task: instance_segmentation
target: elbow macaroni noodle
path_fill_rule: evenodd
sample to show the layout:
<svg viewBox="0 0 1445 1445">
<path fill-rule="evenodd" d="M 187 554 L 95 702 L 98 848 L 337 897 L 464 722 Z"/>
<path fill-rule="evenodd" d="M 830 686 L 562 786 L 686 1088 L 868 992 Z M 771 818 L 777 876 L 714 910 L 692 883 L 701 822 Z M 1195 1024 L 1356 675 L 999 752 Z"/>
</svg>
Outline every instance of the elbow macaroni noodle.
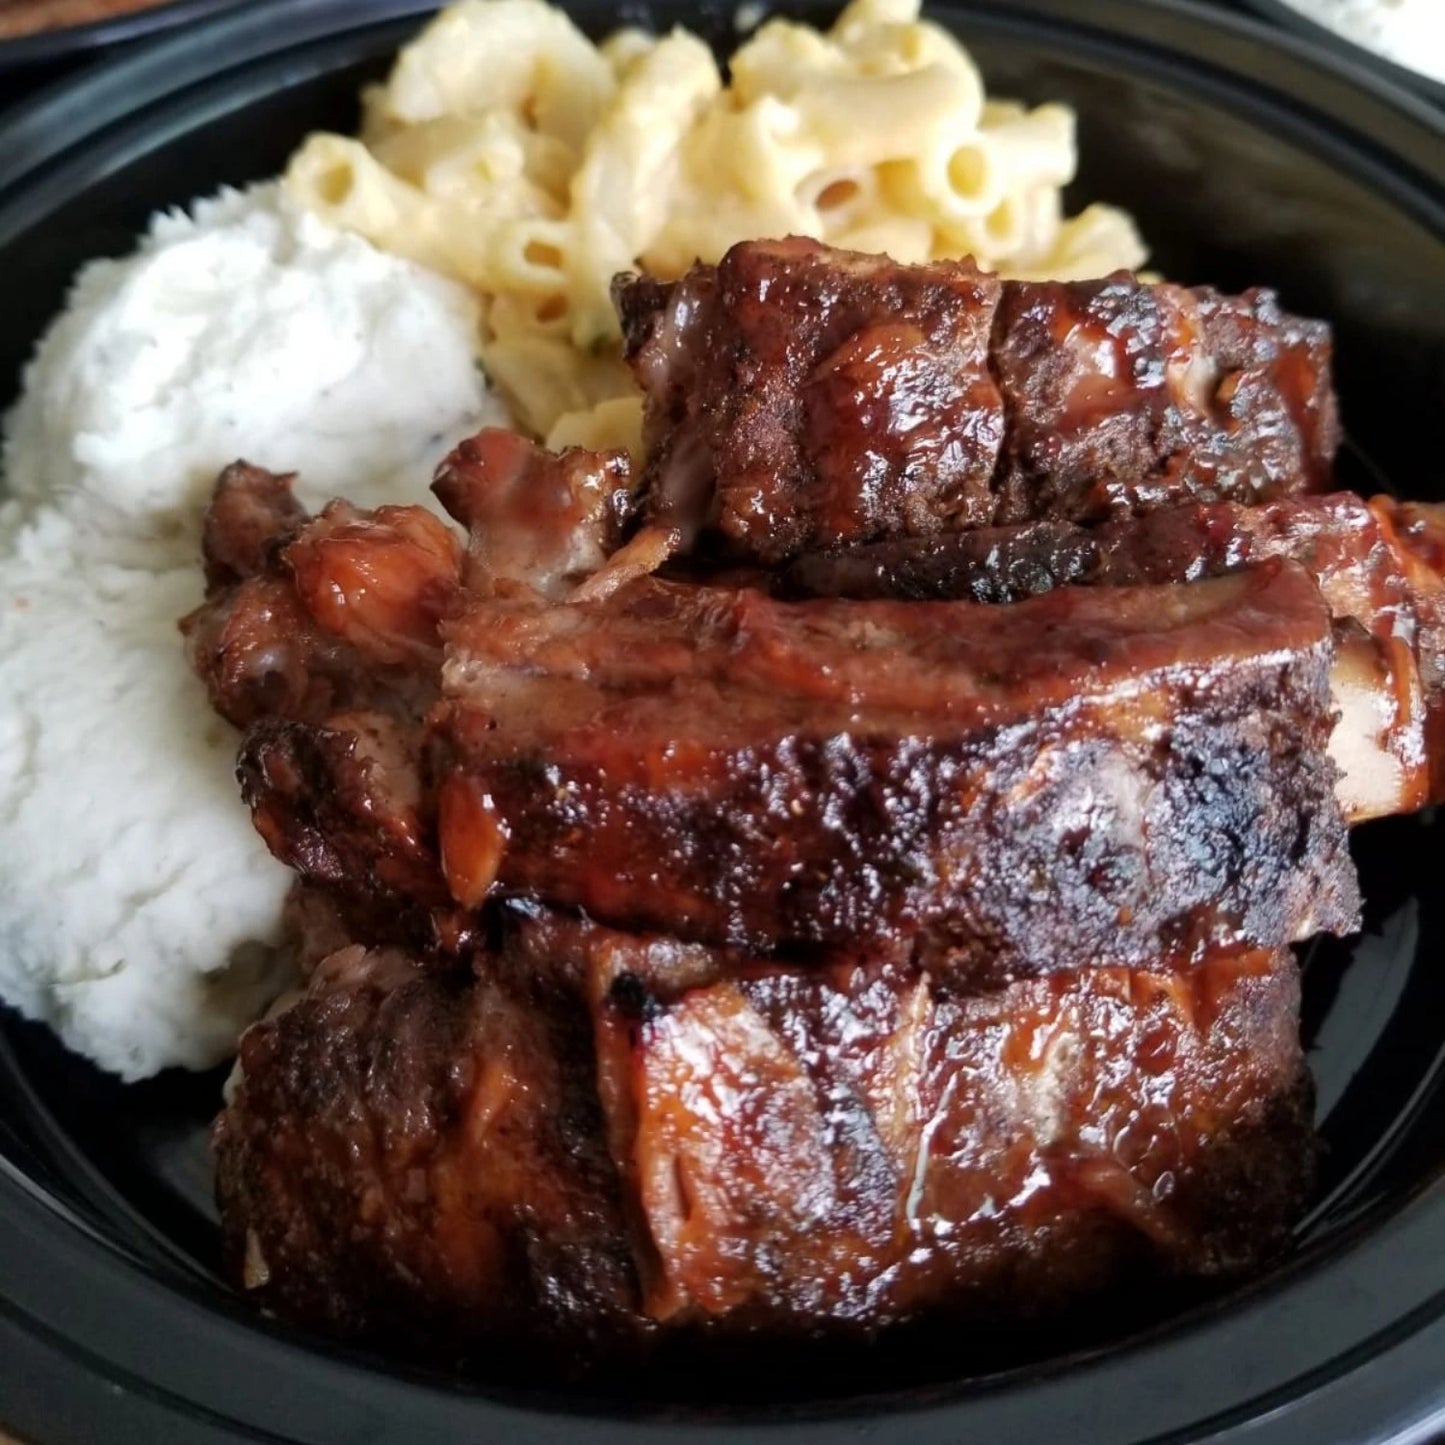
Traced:
<svg viewBox="0 0 1445 1445">
<path fill-rule="evenodd" d="M 1141 265 L 1146 252 L 1128 215 L 1102 204 L 1066 218 L 1060 193 L 1077 168 L 1073 117 L 1068 107 L 989 100 L 968 53 L 950 34 L 919 16 L 919 0 L 854 0 L 827 33 L 781 19 L 766 22 L 732 57 L 727 86 L 709 47 L 683 29 L 658 37 L 627 28 L 597 46 L 544 0 L 457 0 L 402 51 L 388 80 L 366 94 L 361 140 L 321 133 L 309 137 L 289 164 L 284 183 L 293 197 L 331 222 L 472 286 L 484 302 L 483 361 L 522 424 L 556 444 L 637 445 L 639 403 L 620 356 L 620 333 L 609 295 L 613 275 L 639 266 L 662 277 L 678 277 L 696 260 L 714 262 L 739 239 L 802 234 L 909 263 L 972 254 L 982 266 L 1016 277 L 1077 279 Z"/>
</svg>

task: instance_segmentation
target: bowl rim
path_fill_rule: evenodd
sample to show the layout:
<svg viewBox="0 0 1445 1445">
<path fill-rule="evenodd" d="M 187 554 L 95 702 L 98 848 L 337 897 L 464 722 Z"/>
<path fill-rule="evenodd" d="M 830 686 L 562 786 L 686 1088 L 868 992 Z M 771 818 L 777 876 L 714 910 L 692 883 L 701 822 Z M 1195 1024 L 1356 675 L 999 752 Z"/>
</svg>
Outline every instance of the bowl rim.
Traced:
<svg viewBox="0 0 1445 1445">
<path fill-rule="evenodd" d="M 241 4 L 245 0 L 163 0 L 141 9 L 80 24 L 49 29 L 0 41 L 0 75 L 90 54 L 107 46 L 126 44 L 191 21 L 199 21 Z"/>
<path fill-rule="evenodd" d="M 1445 83 L 1352 40 L 1298 9 L 1287 0 L 1242 0 L 1253 12 L 1332 52 L 1358 59 L 1378 75 L 1393 84 L 1418 92 L 1437 107 L 1445 108 Z"/>
<path fill-rule="evenodd" d="M 1264 1280 L 1132 1340 L 953 1386 L 790 1407 L 745 1416 L 643 1408 L 433 1377 L 264 1319 L 240 1299 L 219 1297 L 118 1243 L 0 1155 L 0 1392 L 7 1425 L 38 1445 L 108 1445 L 117 1438 L 165 1443 L 425 1439 L 435 1445 L 472 1445 L 480 1435 L 530 1445 L 574 1438 L 592 1445 L 626 1445 L 637 1440 L 728 1445 L 742 1433 L 786 1445 L 835 1445 L 869 1422 L 893 1421 L 920 1445 L 950 1445 L 961 1437 L 1069 1440 L 1087 1445 L 1194 1440 L 1300 1442 L 1334 1439 L 1427 1442 L 1445 1425 L 1445 1383 L 1438 1374 L 1445 1343 L 1445 1284 L 1439 1279 L 1445 1227 L 1445 1177 L 1438 1176 L 1386 1217 L 1357 1220 L 1347 1242 L 1297 1257 Z M 1221 1379 L 1236 1390 L 1227 1402 L 1215 1396 Z M 1127 1421 L 1107 1411 L 1111 1399 L 1127 1409 Z"/>
<path fill-rule="evenodd" d="M 56 1425 L 56 1382 L 65 1383 L 67 1445 L 125 1437 L 186 1440 L 375 1438 L 381 1424 L 438 1442 L 476 1440 L 480 1429 L 526 1442 L 557 1439 L 567 1420 L 598 1445 L 637 1438 L 735 1441 L 739 1422 L 636 1413 L 427 1380 L 264 1321 L 240 1300 L 215 1296 L 107 1236 L 0 1154 L 0 1397 L 10 1425 L 40 1442 Z M 1251 1439 L 1377 1438 L 1383 1425 L 1400 1439 L 1445 1424 L 1445 1274 L 1445 1177 L 1437 1177 L 1397 1210 L 1363 1219 L 1327 1251 L 1301 1254 L 1265 1281 L 1136 1341 L 963 1386 L 784 1411 L 745 1428 L 797 1442 L 836 1440 L 868 1419 L 903 1423 L 920 1443 L 957 1440 L 960 1430 L 1088 1441 L 1249 1433 Z M 1242 16 L 1224 16 L 1188 0 L 1098 0 L 1082 20 L 1074 0 L 958 0 L 932 13 L 1011 40 L 1067 38 L 1079 54 L 1122 59 L 1202 96 L 1275 122 L 1360 171 L 1445 241 L 1445 116 L 1356 63 Z M 41 94 L 0 123 L 0 247 L 69 194 L 124 164 L 137 135 L 153 134 L 170 107 L 194 102 L 202 87 L 219 115 L 301 73 L 300 56 L 313 51 L 334 63 L 375 48 L 376 33 L 436 8 L 432 0 L 254 0 Z M 1228 1399 L 1203 1394 L 1203 1379 L 1227 1385 Z M 603 14 L 598 0 L 582 0 L 571 9 Z M 1106 1400 L 1117 1400 L 1128 1419 L 1109 1416 Z M 1140 1365 L 1151 1371 L 1149 1389 L 1139 1390 Z M 1344 96 L 1349 119 L 1328 112 Z"/>
<path fill-rule="evenodd" d="M 0 199 L 33 170 L 54 163 L 63 152 L 134 114 L 136 93 L 159 100 L 193 84 L 216 80 L 234 65 L 253 64 L 271 54 L 339 35 L 336 19 L 354 18 L 357 32 L 433 13 L 444 0 L 308 0 L 302 7 L 280 0 L 174 0 L 164 10 L 208 6 L 204 20 L 176 34 L 162 35 L 102 65 L 52 82 L 0 116 Z M 1357 132 L 1362 118 L 1398 165 L 1402 156 L 1436 190 L 1437 215 L 1445 185 L 1445 112 L 1358 57 L 1370 54 L 1351 44 L 1328 45 L 1312 36 L 1192 0 L 1092 0 L 1088 15 L 1131 16 L 1131 42 L 1152 51 L 1176 74 L 1201 58 L 1170 43 L 1167 27 L 1186 22 L 1228 43 L 1212 64 L 1226 63 L 1290 99 L 1292 105 L 1278 108 L 1284 121 L 1296 113 L 1318 132 Z M 1120 43 L 1113 29 L 1079 18 L 1075 0 L 1021 0 L 1015 27 L 1010 7 L 997 0 L 925 0 L 925 10 L 991 13 L 998 31 L 1062 24 L 1090 48 Z M 613 17 L 628 24 L 648 13 L 648 0 L 633 0 Z M 732 9 L 726 0 L 696 0 L 701 19 Z M 1271 50 L 1298 67 L 1292 79 L 1269 64 Z M 1346 128 L 1333 116 L 1342 100 L 1349 103 L 1357 118 Z M 786 0 L 769 0 L 767 14 L 787 7 Z M 1238 91 L 1238 72 L 1229 72 L 1230 89 Z M 287 25 L 267 23 L 272 15 L 286 17 Z"/>
</svg>

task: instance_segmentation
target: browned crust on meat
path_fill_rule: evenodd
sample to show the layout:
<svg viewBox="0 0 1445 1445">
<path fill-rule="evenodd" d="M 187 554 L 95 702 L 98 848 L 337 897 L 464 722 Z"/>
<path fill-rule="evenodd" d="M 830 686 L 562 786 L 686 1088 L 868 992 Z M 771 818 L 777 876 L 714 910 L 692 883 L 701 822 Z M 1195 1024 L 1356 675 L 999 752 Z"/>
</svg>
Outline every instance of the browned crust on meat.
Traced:
<svg viewBox="0 0 1445 1445">
<path fill-rule="evenodd" d="M 239 1082 L 215 1132 L 228 1265 L 247 1291 L 287 1316 L 447 1362 L 474 1358 L 498 1339 L 553 1340 L 597 1355 L 646 1343 L 661 1322 L 671 1335 L 871 1333 L 889 1323 L 942 1316 L 999 1324 L 1034 1317 L 1127 1278 L 1233 1274 L 1279 1249 L 1311 1179 L 1314 1151 L 1297 1034 L 1298 974 L 1288 955 L 1218 954 L 1189 975 L 1104 969 L 1017 983 L 999 994 L 958 1000 L 896 964 L 804 971 L 722 958 L 660 939 L 627 936 L 533 908 L 506 918 L 498 951 L 479 959 L 477 975 L 425 966 L 397 951 L 344 948 L 322 964 L 303 999 L 245 1035 Z"/>
<path fill-rule="evenodd" d="M 1317 929 L 1352 930 L 1359 905 L 1326 749 L 1332 724 L 1329 617 L 1315 587 L 1287 563 L 1228 579 L 1165 589 L 1058 592 L 1006 610 L 959 604 L 776 603 L 757 595 L 643 582 L 602 608 L 479 610 L 450 628 L 447 700 L 437 715 L 436 775 L 463 774 L 491 803 L 508 839 L 497 875 L 501 888 L 583 908 L 608 923 L 766 951 L 824 950 L 926 933 L 937 965 L 958 979 L 1191 957 L 1232 938 L 1275 948 Z"/>
<path fill-rule="evenodd" d="M 1090 283 L 1002 282 L 965 260 L 911 267 L 791 238 L 738 243 L 715 267 L 699 265 L 673 286 L 625 278 L 614 288 L 630 361 L 644 391 L 648 513 L 702 546 L 771 566 L 805 549 L 1043 518 L 1086 520 L 1194 499 L 1250 501 L 1327 488 L 1340 433 L 1330 378 L 1331 344 L 1327 326 L 1287 315 L 1268 290 L 1230 297 L 1117 274 Z"/>
</svg>

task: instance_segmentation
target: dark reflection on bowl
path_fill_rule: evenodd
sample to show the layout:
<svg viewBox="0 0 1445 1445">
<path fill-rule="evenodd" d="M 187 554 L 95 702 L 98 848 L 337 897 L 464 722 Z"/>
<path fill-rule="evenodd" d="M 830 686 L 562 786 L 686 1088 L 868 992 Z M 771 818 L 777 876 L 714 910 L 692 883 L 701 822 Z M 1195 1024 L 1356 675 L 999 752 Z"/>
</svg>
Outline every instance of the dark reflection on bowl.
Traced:
<svg viewBox="0 0 1445 1445">
<path fill-rule="evenodd" d="M 270 1338 L 218 1281 L 206 1135 L 224 1073 L 167 1077 L 127 1090 L 64 1053 L 46 1032 L 5 1016 L 0 1038 L 0 1152 L 14 1167 L 0 1182 L 0 1222 L 18 1178 L 30 1180 L 140 1264 L 152 1286 L 96 1271 L 97 1300 L 149 1287 L 160 1315 L 258 1364 L 285 1365 L 275 1399 L 241 1395 L 163 1348 L 145 1371 L 215 1414 L 302 1439 L 358 1438 L 366 1423 L 429 1422 L 435 1438 L 570 1437 L 569 1417 L 530 1411 L 593 1408 L 651 1419 L 709 1419 L 766 1400 L 812 1417 L 842 1408 L 952 1407 L 957 1413 L 912 1417 L 920 1441 L 1025 1425 L 1040 1438 L 1116 1439 L 1187 1427 L 1226 1407 L 1244 1414 L 1319 1387 L 1351 1350 L 1361 1368 L 1389 1330 L 1412 1338 L 1445 1300 L 1445 1201 L 1436 1182 L 1445 1162 L 1445 899 L 1434 882 L 1445 856 L 1433 816 L 1368 825 L 1354 840 L 1369 909 L 1362 937 L 1309 949 L 1305 1014 L 1325 1149 L 1322 1184 L 1291 1259 L 1275 1276 L 1225 1298 L 1163 1290 L 1019 1339 L 918 1332 L 854 1354 L 693 1368 L 684 1360 L 641 1381 L 617 1378 L 569 1395 L 558 1363 L 499 1359 L 482 1396 L 425 1393 L 380 1372 L 349 1374 L 333 1351 L 291 1349 L 289 1331 Z M 1155 249 L 1153 265 L 1176 278 L 1228 287 L 1275 284 L 1290 309 L 1334 320 L 1348 446 L 1341 479 L 1360 488 L 1438 495 L 1443 477 L 1427 446 L 1445 406 L 1445 203 L 1428 128 L 1242 31 L 1214 32 L 1185 10 L 1104 0 L 1077 26 L 1070 0 L 940 8 L 972 47 L 994 92 L 1069 102 L 1079 110 L 1084 165 L 1073 195 L 1132 208 Z M 84 259 L 125 251 L 154 208 L 275 172 L 308 128 L 354 126 L 357 91 L 415 23 L 388 19 L 419 4 L 332 2 L 288 11 L 260 6 L 133 72 L 135 114 L 88 138 L 83 97 L 55 115 L 84 145 L 52 144 L 39 125 L 24 135 L 26 158 L 56 152 L 22 178 L 0 145 L 0 263 L 11 278 L 0 323 L 0 398 L 13 395 L 25 356 Z M 86 1348 L 135 1372 L 128 1342 L 58 1306 L 50 1327 L 85 1334 Z M 731 13 L 678 5 L 647 11 L 666 23 L 681 17 L 732 44 Z M 42 1310 L 25 1292 L 25 1263 L 0 1240 L 0 1284 L 19 1309 Z M 1434 1247 L 1434 1276 L 1388 1242 L 1399 1220 Z M 1033 1368 L 968 1388 L 993 1372 L 1063 1352 L 1088 1354 L 1090 1369 Z M 1390 1406 L 1419 1416 L 1435 1383 L 1404 1374 Z M 1103 1380 L 1132 1392 L 1127 1421 L 1088 1406 Z M 1358 1270 L 1391 1279 L 1399 1304 L 1365 1302 Z M 521 1392 L 528 1409 L 504 1418 L 494 1400 Z M 611 1438 L 596 1418 L 576 1423 L 578 1438 Z M 1303 1336 L 1285 1322 L 1308 1310 L 1320 1328 Z M 1268 1341 L 1267 1358 L 1236 1359 L 1254 1338 Z M 789 12 L 826 20 L 832 7 L 803 4 Z M 1422 1225 L 1406 1206 L 1422 1200 L 1434 1211 Z M 1375 1240 L 1382 1263 L 1354 1263 Z M 13 1399 L 41 1399 L 16 1376 Z M 617 12 L 598 6 L 582 13 L 614 23 Z M 161 1289 L 186 1303 L 171 1316 Z M 1131 49 L 1105 32 L 1137 35 Z"/>
<path fill-rule="evenodd" d="M 25 34 L 0 39 L 0 105 L 19 100 L 21 92 L 41 83 L 59 79 L 63 71 L 179 26 L 196 23 L 236 5 L 239 0 L 152 0 L 148 3 L 120 14 L 102 15 L 85 23 L 55 26 Z"/>
</svg>

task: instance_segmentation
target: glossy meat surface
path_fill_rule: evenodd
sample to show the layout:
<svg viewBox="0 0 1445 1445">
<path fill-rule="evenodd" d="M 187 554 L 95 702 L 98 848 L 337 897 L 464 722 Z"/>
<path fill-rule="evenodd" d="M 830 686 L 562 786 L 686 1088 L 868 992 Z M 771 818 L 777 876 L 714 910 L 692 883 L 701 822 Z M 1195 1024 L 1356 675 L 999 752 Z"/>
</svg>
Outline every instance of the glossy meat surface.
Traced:
<svg viewBox="0 0 1445 1445">
<path fill-rule="evenodd" d="M 792 240 L 733 248 L 717 271 L 700 267 L 665 298 L 647 281 L 640 293 L 618 292 L 631 358 L 648 400 L 645 440 L 649 456 L 650 516 L 693 532 L 702 521 L 767 560 L 798 550 L 816 530 L 842 538 L 977 524 L 992 513 L 989 483 L 1003 432 L 1003 403 L 988 368 L 989 335 L 1000 282 L 965 262 L 903 268 L 884 258 L 824 252 L 812 243 Z"/>
<path fill-rule="evenodd" d="M 1437 508 L 1337 492 L 1246 507 L 1228 502 L 1171 507 L 1090 527 L 1062 521 L 1043 521 L 930 538 L 901 538 L 803 556 L 778 581 L 784 595 L 919 599 L 962 598 L 1003 604 L 1069 585 L 1134 586 L 1217 576 L 1279 556 L 1307 567 L 1336 621 L 1335 695 L 1342 717 L 1335 734 L 1335 755 L 1346 775 L 1340 796 L 1352 821 L 1415 810 L 1441 794 L 1430 773 L 1445 726 L 1445 631 L 1441 631 L 1441 558 L 1417 555 L 1408 539 L 1439 527 Z"/>
<path fill-rule="evenodd" d="M 361 708 L 418 716 L 430 702 L 442 653 L 436 627 L 462 584 L 463 551 L 459 538 L 421 507 L 386 507 L 367 512 L 335 500 L 313 519 L 290 494 L 291 479 L 238 463 L 221 474 L 207 514 L 202 544 L 209 590 L 206 601 L 181 622 L 189 656 L 219 713 L 241 728 L 275 717 L 321 723 L 333 712 Z"/>
<path fill-rule="evenodd" d="M 499 1336 L 559 1338 L 568 1350 L 637 1347 L 657 1332 L 871 1333 L 889 1322 L 941 1314 L 991 1323 L 1029 1317 L 1133 1276 L 1233 1274 L 1278 1250 L 1311 1176 L 1314 1152 L 1297 1032 L 1298 978 L 1289 955 L 1220 954 L 1187 975 L 1099 968 L 1016 984 L 998 994 L 958 1001 L 936 993 L 928 978 L 894 965 L 805 971 L 745 962 L 664 938 L 631 937 L 528 905 L 504 911 L 495 951 L 478 956 L 474 973 L 423 966 L 397 951 L 344 947 L 320 964 L 303 999 L 245 1035 L 240 1080 L 215 1132 L 229 1264 L 244 1288 L 287 1316 L 422 1352 L 431 1362 L 464 1357 Z"/>
<path fill-rule="evenodd" d="M 525 586 L 550 597 L 558 597 L 599 569 L 620 543 L 633 506 L 630 462 L 625 452 L 594 453 L 575 447 L 555 456 L 514 432 L 489 428 L 462 442 L 438 467 L 432 489 L 451 515 L 467 529 L 470 538 L 466 583 L 473 592 L 489 592 L 510 584 Z"/>
<path fill-rule="evenodd" d="M 541 984 L 529 993 L 428 965 L 399 951 L 349 946 L 322 962 L 299 1002 L 248 1030 L 240 1046 L 238 1079 L 213 1135 L 228 1266 L 243 1288 L 292 1319 L 426 1353 L 434 1364 L 457 1359 L 479 1333 L 565 1336 L 573 1349 L 632 1320 L 633 1274 L 593 1078 L 586 1015 L 546 1000 Z"/>
<path fill-rule="evenodd" d="M 276 720 L 258 725 L 247 734 L 238 766 L 243 798 L 251 805 L 254 823 L 273 853 L 307 881 L 332 887 L 362 900 L 381 898 L 397 906 L 441 907 L 449 901 L 435 848 L 435 805 L 423 783 L 417 729 L 379 712 L 334 713 L 322 727 Z"/>
<path fill-rule="evenodd" d="M 1414 631 L 1414 647 L 1428 709 L 1426 745 L 1431 775 L 1431 800 L 1445 802 L 1445 505 L 1397 500 L 1378 496 L 1370 502 L 1371 509 L 1392 540 L 1402 560 L 1408 582 L 1410 603 L 1408 610 Z"/>
<path fill-rule="evenodd" d="M 1217 576 L 1274 556 L 1286 556 L 1308 568 L 1338 617 L 1352 617 L 1373 632 L 1410 605 L 1410 587 L 1401 548 L 1382 523 L 1383 497 L 1370 502 L 1352 493 L 1340 492 L 1248 506 L 1233 503 L 1187 504 L 1088 525 L 1054 518 L 929 538 L 901 538 L 806 554 L 779 576 L 779 590 L 787 595 L 924 600 L 963 598 L 992 603 L 1013 602 L 1067 585 L 1152 585 Z"/>
<path fill-rule="evenodd" d="M 740 243 L 715 268 L 699 266 L 671 288 L 647 279 L 619 281 L 616 297 L 633 367 L 645 394 L 648 514 L 732 556 L 775 564 L 809 548 L 898 535 L 922 535 L 1043 517 L 1083 520 L 1196 498 L 1247 502 L 1327 487 L 1339 432 L 1331 386 L 1329 329 L 1284 314 L 1268 291 L 1235 298 L 1117 275 L 1086 283 L 1000 282 L 964 261 L 911 267 L 794 239 Z"/>
<path fill-rule="evenodd" d="M 1307 1184 L 1312 1145 L 1297 1027 L 1297 978 L 1287 954 L 1212 957 L 1188 975 L 1100 968 L 1017 983 L 998 993 L 956 1000 L 937 997 L 927 977 L 889 969 L 760 970 L 658 999 L 633 975 L 621 975 L 599 1010 L 601 1076 L 613 1151 L 644 1224 L 643 1308 L 661 1321 L 724 1317 L 772 1324 L 841 1321 L 874 1327 L 933 1309 L 1042 1313 L 1147 1261 L 1199 1274 L 1235 1270 L 1277 1247 Z"/>
<path fill-rule="evenodd" d="M 584 909 L 607 923 L 769 951 L 826 949 L 929 931 L 929 947 L 955 979 L 1190 958 L 1226 939 L 1276 947 L 1318 930 L 1350 931 L 1358 903 L 1326 749 L 1331 724 L 1329 616 L 1314 585 L 1286 563 L 1224 579 L 1163 589 L 1062 591 L 1003 610 L 960 603 L 775 602 L 758 593 L 640 581 L 599 607 L 478 606 L 446 628 L 449 648 L 430 764 L 441 791 L 440 851 L 477 866 L 448 869 L 453 897 L 471 907 L 493 886 Z"/>
<path fill-rule="evenodd" d="M 204 520 L 202 542 L 203 560 L 208 591 L 264 574 L 273 568 L 277 551 L 310 517 L 293 495 L 294 474 L 276 474 L 240 461 L 225 468 L 218 478 Z"/>
<path fill-rule="evenodd" d="M 1006 283 L 995 326 L 992 356 L 1010 420 L 997 479 L 999 523 L 1041 517 L 1092 518 L 1195 498 L 1253 502 L 1297 491 L 1327 490 L 1340 434 L 1330 379 L 1330 337 L 1326 325 L 1289 316 L 1265 289 L 1227 298 L 1205 287 L 1193 290 L 1118 273 L 1100 281 Z"/>
</svg>

